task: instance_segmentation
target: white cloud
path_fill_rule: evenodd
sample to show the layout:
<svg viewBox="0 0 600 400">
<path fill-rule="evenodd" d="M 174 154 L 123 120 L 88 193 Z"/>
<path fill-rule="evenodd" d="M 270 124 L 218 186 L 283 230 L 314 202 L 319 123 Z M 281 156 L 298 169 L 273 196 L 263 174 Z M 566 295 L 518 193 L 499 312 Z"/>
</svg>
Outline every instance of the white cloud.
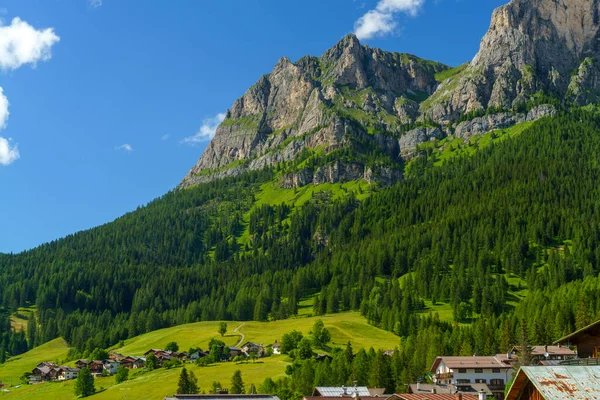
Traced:
<svg viewBox="0 0 600 400">
<path fill-rule="evenodd" d="M 0 137 L 0 165 L 6 166 L 9 165 L 18 159 L 20 156 L 17 145 L 11 145 L 12 139 L 7 139 L 3 137 Z M 9 104 L 7 97 L 4 95 L 2 86 L 0 89 L 0 130 L 3 130 L 6 126 L 8 120 L 9 114 L 8 108 Z"/>
<path fill-rule="evenodd" d="M 91 8 L 97 8 L 101 6 L 102 6 L 102 0 L 89 0 L 89 4 Z"/>
<path fill-rule="evenodd" d="M 165 141 L 170 139 L 170 134 L 166 134 L 162 136 L 161 139 L 161 140 Z"/>
<path fill-rule="evenodd" d="M 397 27 L 396 17 L 401 13 L 407 14 L 411 16 L 416 16 L 418 12 L 421 8 L 425 0 L 380 0 L 375 9 L 369 11 L 356 21 L 354 25 L 355 33 L 359 39 L 369 39 L 378 36 L 383 36 L 392 33 Z"/>
<path fill-rule="evenodd" d="M 4 94 L 3 89 L 4 88 L 0 87 L 0 130 L 4 129 L 8 120 L 9 114 L 9 109 L 8 111 L 9 103 L 7 98 Z"/>
<path fill-rule="evenodd" d="M 61 39 L 54 32 L 53 28 L 49 28 L 41 30 L 37 30 L 26 22 L 17 17 L 13 19 L 10 25 L 6 26 L 0 26 L 0 68 L 6 70 L 19 68 L 21 66 L 29 63 L 34 65 L 39 61 L 49 60 L 51 57 L 51 47 Z"/>
<path fill-rule="evenodd" d="M 184 138 L 181 143 L 196 144 L 211 140 L 214 136 L 217 128 L 220 123 L 225 119 L 226 113 L 218 113 L 215 117 L 204 119 L 202 124 L 200 128 L 196 134 L 192 136 Z"/>
<path fill-rule="evenodd" d="M 35 65 L 38 61 L 44 61 L 51 58 L 51 47 L 60 40 L 51 27 L 43 30 L 37 30 L 26 22 L 17 17 L 13 19 L 10 25 L 5 26 L 0 18 L 0 69 L 5 70 L 13 70 L 18 68 L 25 64 L 31 64 Z M 13 146 L 11 137 L 7 139 L 0 136 L 0 165 L 7 166 L 21 157 L 16 143 Z M 9 116 L 9 103 L 7 98 L 4 94 L 3 88 L 0 86 L 0 131 L 6 127 Z M 7 12 L 5 8 L 0 8 L 0 14 L 4 14 Z"/>
<path fill-rule="evenodd" d="M 20 156 L 17 145 L 11 145 L 12 139 L 7 139 L 0 136 L 0 165 L 7 166 L 17 160 Z"/>
<path fill-rule="evenodd" d="M 132 146 L 131 145 L 126 143 L 127 144 L 125 144 L 115 147 L 116 150 L 124 150 L 126 152 L 132 152 L 133 150 Z"/>
</svg>

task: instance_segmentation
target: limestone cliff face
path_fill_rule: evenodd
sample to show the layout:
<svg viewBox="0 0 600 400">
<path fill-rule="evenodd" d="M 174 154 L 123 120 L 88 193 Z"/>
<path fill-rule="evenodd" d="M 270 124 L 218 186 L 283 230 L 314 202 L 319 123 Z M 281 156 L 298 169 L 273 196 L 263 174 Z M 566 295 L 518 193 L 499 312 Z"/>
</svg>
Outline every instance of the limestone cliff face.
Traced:
<svg viewBox="0 0 600 400">
<path fill-rule="evenodd" d="M 435 74 L 448 68 L 441 64 L 420 59 L 411 55 L 388 52 L 363 46 L 354 35 L 348 35 L 321 57 L 305 57 L 294 63 L 285 57 L 280 59 L 270 74 L 264 76 L 240 98 L 236 100 L 197 164 L 188 173 L 180 186 L 184 187 L 293 160 L 306 149 L 317 149 L 325 153 L 349 146 L 358 139 L 393 157 L 398 157 L 398 141 L 387 136 L 399 135 L 401 125 L 413 122 L 418 117 L 418 104 L 410 98 L 430 95 L 438 87 Z M 369 166 L 362 165 L 363 172 Z M 323 181 L 331 181 L 329 177 Z"/>
<path fill-rule="evenodd" d="M 517 104 L 526 102 L 532 95 L 540 92 L 564 98 L 568 91 L 579 103 L 587 101 L 581 93 L 587 91 L 598 91 L 597 69 L 588 68 L 572 83 L 571 75 L 584 63 L 597 58 L 600 52 L 600 2 L 596 0 L 512 0 L 510 3 L 495 10 L 489 31 L 482 40 L 479 52 L 464 71 L 441 85 L 433 96 L 421 106 L 425 117 L 444 123 L 452 123 L 463 113 L 490 108 L 511 108 Z"/>
</svg>

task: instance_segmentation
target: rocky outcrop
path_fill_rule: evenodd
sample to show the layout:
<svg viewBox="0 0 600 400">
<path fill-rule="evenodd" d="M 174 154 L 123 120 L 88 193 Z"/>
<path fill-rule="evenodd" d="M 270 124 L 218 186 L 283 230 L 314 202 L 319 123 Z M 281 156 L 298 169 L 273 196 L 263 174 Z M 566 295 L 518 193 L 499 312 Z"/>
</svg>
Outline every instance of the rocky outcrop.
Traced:
<svg viewBox="0 0 600 400">
<path fill-rule="evenodd" d="M 408 124 L 412 123 L 416 120 L 419 115 L 419 104 L 407 98 L 402 96 L 397 98 L 395 102 L 394 109 L 399 119 L 402 124 Z"/>
<path fill-rule="evenodd" d="M 491 114 L 458 124 L 455 129 L 455 137 L 464 139 L 466 141 L 475 135 L 481 135 L 496 130 L 509 128 L 521 122 L 531 122 L 546 116 L 552 116 L 556 114 L 556 108 L 550 105 L 541 105 L 534 108 L 527 114 L 521 113 L 514 114 L 512 113 L 503 113 Z"/>
<path fill-rule="evenodd" d="M 244 160 L 244 167 L 231 169 L 228 173 L 236 174 L 294 160 L 304 149 L 323 148 L 328 152 L 350 144 L 349 135 L 357 135 L 387 154 L 398 154 L 394 149 L 390 149 L 390 143 L 398 140 L 381 139 L 381 131 L 393 136 L 401 125 L 412 122 L 417 117 L 418 105 L 406 97 L 416 93 L 433 93 L 437 86 L 435 74 L 448 68 L 442 64 L 426 61 L 412 55 L 395 53 L 362 46 L 354 35 L 348 35 L 321 57 L 305 57 L 294 63 L 285 57 L 279 60 L 270 74 L 264 76 L 234 103 L 198 162 L 185 177 L 181 186 L 187 186 L 222 176 L 223 167 Z M 371 130 L 364 126 L 364 120 L 371 124 Z"/>
<path fill-rule="evenodd" d="M 325 183 L 343 183 L 352 181 L 362 179 L 369 183 L 376 183 L 383 187 L 390 186 L 402 179 L 402 173 L 399 169 L 395 169 L 388 167 L 366 167 L 362 164 L 357 162 L 344 163 L 339 161 L 336 161 L 317 168 L 313 171 L 312 169 L 305 169 L 295 172 L 286 174 L 281 177 L 280 186 L 287 189 L 297 188 L 305 186 L 309 184 L 319 185 Z"/>
<path fill-rule="evenodd" d="M 580 65 L 587 58 L 596 58 L 600 53 L 600 3 L 596 0 L 512 0 L 510 3 L 495 10 L 489 31 L 482 40 L 480 50 L 468 67 L 458 75 L 440 85 L 434 95 L 422 105 L 423 118 L 430 118 L 441 123 L 450 124 L 465 113 L 490 108 L 510 108 L 526 101 L 537 92 L 554 93 L 561 97 L 565 96 L 571 83 L 574 99 L 581 104 L 595 100 L 581 94 L 591 91 L 596 92 L 599 86 L 593 75 L 581 70 Z M 574 84 L 571 78 L 571 74 L 580 67 L 580 76 Z"/>
<path fill-rule="evenodd" d="M 417 156 L 417 150 L 419 145 L 428 141 L 442 138 L 444 134 L 439 128 L 419 128 L 418 129 L 410 130 L 401 137 L 399 141 L 400 157 L 405 161 L 409 161 Z"/>
<path fill-rule="evenodd" d="M 574 104 L 583 105 L 593 103 L 597 103 L 600 99 L 600 67 L 595 59 L 588 57 L 582 62 L 577 71 L 572 77 L 567 92 L 567 99 Z"/>
</svg>

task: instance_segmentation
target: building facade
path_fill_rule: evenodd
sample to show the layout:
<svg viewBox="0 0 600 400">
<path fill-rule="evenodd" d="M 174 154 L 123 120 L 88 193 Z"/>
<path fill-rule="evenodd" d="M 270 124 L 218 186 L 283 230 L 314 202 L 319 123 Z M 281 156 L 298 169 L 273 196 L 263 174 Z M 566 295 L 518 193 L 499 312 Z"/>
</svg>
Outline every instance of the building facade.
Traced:
<svg viewBox="0 0 600 400">
<path fill-rule="evenodd" d="M 430 370 L 433 375 L 433 380 L 435 384 L 440 386 L 449 385 L 455 386 L 460 390 L 464 387 L 469 387 L 473 384 L 485 384 L 492 393 L 493 397 L 497 399 L 504 399 L 504 392 L 506 384 L 511 380 L 513 373 L 512 367 L 493 356 L 482 356 L 462 357 L 454 356 L 452 357 L 438 357 L 434 362 Z"/>
</svg>

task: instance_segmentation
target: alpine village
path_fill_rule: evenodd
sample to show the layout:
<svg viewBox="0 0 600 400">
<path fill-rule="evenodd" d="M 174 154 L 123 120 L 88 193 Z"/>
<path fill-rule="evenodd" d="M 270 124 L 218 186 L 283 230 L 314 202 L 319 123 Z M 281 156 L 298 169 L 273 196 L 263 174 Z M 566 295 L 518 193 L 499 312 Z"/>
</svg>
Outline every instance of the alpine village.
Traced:
<svg viewBox="0 0 600 400">
<path fill-rule="evenodd" d="M 293 62 L 285 56 L 227 109 L 199 160 L 172 191 L 113 221 L 18 253 L 0 254 L 0 397 L 8 399 L 71 399 L 81 397 L 104 399 L 296 400 L 484 400 L 600 399 L 600 0 L 513 0 L 493 11 L 490 27 L 472 61 L 453 67 L 405 53 L 391 52 L 368 46 L 356 34 L 349 34 L 320 56 L 305 56 Z M 409 0 L 381 0 L 375 13 Z"/>
</svg>

